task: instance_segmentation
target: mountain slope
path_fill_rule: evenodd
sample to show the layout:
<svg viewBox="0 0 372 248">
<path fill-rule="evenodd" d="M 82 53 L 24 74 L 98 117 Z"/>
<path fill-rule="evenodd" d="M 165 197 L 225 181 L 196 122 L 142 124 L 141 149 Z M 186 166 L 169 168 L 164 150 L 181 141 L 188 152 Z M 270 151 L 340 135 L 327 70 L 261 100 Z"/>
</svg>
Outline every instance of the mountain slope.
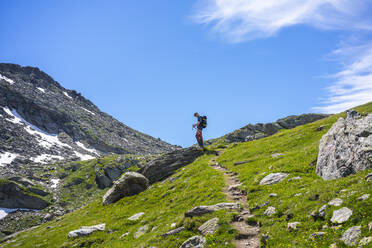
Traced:
<svg viewBox="0 0 372 248">
<path fill-rule="evenodd" d="M 0 167 L 12 163 L 18 165 L 33 163 L 47 163 L 52 161 L 64 159 L 73 160 L 83 160 L 110 153 L 125 154 L 140 154 L 161 153 L 174 150 L 175 146 L 139 132 L 121 123 L 107 114 L 102 112 L 91 102 L 73 90 L 67 90 L 45 73 L 36 68 L 30 67 L 23 67 L 13 64 L 0 64 Z"/>
<path fill-rule="evenodd" d="M 249 142 L 229 144 L 220 141 L 209 147 L 224 153 L 216 158 L 219 164 L 236 174 L 242 183 L 239 187 L 247 193 L 247 202 L 253 216 L 247 221 L 252 224 L 256 223 L 261 225 L 261 236 L 265 237 L 267 247 L 329 247 L 332 243 L 339 247 L 347 247 L 339 238 L 350 226 L 361 226 L 361 237 L 371 236 L 368 226 L 372 220 L 372 199 L 356 200 L 362 195 L 372 192 L 371 183 L 365 180 L 365 176 L 372 171 L 369 169 L 344 178 L 326 181 L 315 174 L 315 163 L 318 153 L 319 141 L 337 119 L 346 114 L 339 114 L 290 130 L 282 130 L 272 136 Z M 207 220 L 218 216 L 220 226 L 216 233 L 206 236 L 207 242 L 206 247 L 233 247 L 232 242 L 237 234 L 228 223 L 236 218 L 236 214 L 222 210 L 199 217 L 185 217 L 184 213 L 193 207 L 226 201 L 223 191 L 224 187 L 223 175 L 209 166 L 214 155 L 207 153 L 191 164 L 181 169 L 169 179 L 154 184 L 145 191 L 135 196 L 126 197 L 113 204 L 102 206 L 101 198 L 81 209 L 29 231 L 23 233 L 4 243 L 4 247 L 69 247 L 173 247 L 178 247 L 188 238 L 198 234 L 197 228 Z M 104 222 L 107 227 L 105 232 L 95 232 L 89 236 L 77 238 L 67 238 L 68 232 L 83 226 L 96 225 Z M 348 206 L 353 212 L 352 217 L 342 225 L 333 224 L 330 220 L 333 211 Z M 267 175 L 274 172 L 289 173 L 288 177 L 278 184 L 270 185 L 260 185 L 260 181 Z M 313 218 L 310 214 L 336 197 L 344 200 L 341 206 L 327 206 L 324 218 Z M 186 229 L 175 235 L 164 237 L 159 235 L 180 226 Z M 362 113 L 372 113 L 372 103 L 355 108 Z M 288 222 L 300 222 L 296 231 L 287 232 L 287 227 Z M 132 222 L 127 218 L 139 212 L 145 213 L 141 218 Z M 275 207 L 276 211 L 271 217 L 264 214 L 269 207 Z M 135 238 L 137 230 L 144 230 L 142 236 Z M 175 223 L 175 228 L 170 224 Z"/>
</svg>

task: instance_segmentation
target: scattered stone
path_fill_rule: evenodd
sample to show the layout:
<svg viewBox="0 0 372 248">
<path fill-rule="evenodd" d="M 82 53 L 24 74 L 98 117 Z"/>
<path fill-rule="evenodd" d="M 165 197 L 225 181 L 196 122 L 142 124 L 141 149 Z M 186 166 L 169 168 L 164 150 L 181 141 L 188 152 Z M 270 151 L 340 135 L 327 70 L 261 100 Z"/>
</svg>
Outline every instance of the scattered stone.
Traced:
<svg viewBox="0 0 372 248">
<path fill-rule="evenodd" d="M 341 239 L 345 244 L 349 246 L 356 245 L 360 237 L 361 233 L 361 226 L 353 226 L 345 231 L 342 235 Z"/>
<path fill-rule="evenodd" d="M 184 242 L 179 248 L 203 248 L 206 242 L 205 238 L 201 236 L 193 236 Z"/>
<path fill-rule="evenodd" d="M 358 247 L 359 248 L 367 245 L 371 243 L 372 243 L 372 237 L 370 236 L 368 237 L 363 237 L 360 241 Z"/>
<path fill-rule="evenodd" d="M 265 210 L 264 215 L 269 216 L 271 216 L 275 214 L 276 212 L 276 211 L 275 207 L 270 206 Z"/>
<path fill-rule="evenodd" d="M 247 163 L 250 161 L 246 160 L 245 161 L 235 162 L 234 164 L 235 166 Z"/>
<path fill-rule="evenodd" d="M 365 178 L 367 182 L 368 182 L 372 181 L 372 173 L 369 173 Z"/>
<path fill-rule="evenodd" d="M 138 228 L 137 232 L 134 234 L 134 238 L 136 239 L 140 237 L 146 233 L 149 228 L 149 225 L 145 225 L 143 226 Z"/>
<path fill-rule="evenodd" d="M 358 200 L 361 201 L 363 201 L 369 198 L 370 194 L 365 194 L 360 197 L 356 199 Z"/>
<path fill-rule="evenodd" d="M 347 111 L 347 119 L 340 118 L 322 138 L 319 145 L 319 151 L 316 169 L 316 173 L 324 179 L 326 180 L 344 177 L 372 167 L 371 158 L 372 160 L 372 150 L 369 137 L 372 133 L 372 114 L 363 117 L 355 111 Z"/>
<path fill-rule="evenodd" d="M 204 236 L 208 234 L 214 234 L 217 230 L 219 225 L 218 224 L 219 219 L 218 218 L 214 218 L 209 220 L 203 224 L 198 228 L 199 232 Z"/>
<path fill-rule="evenodd" d="M 335 206 L 340 206 L 343 202 L 343 200 L 339 198 L 336 198 L 334 199 L 329 202 L 328 201 L 328 205 Z"/>
<path fill-rule="evenodd" d="M 298 193 L 294 195 L 297 196 L 295 197 L 300 196 L 302 195 L 302 193 Z"/>
<path fill-rule="evenodd" d="M 186 229 L 184 227 L 180 227 L 175 229 L 174 229 L 168 232 L 161 235 L 161 236 L 165 237 L 167 236 L 174 235 Z"/>
<path fill-rule="evenodd" d="M 288 179 L 288 183 L 289 182 L 296 180 L 300 180 L 303 178 L 299 176 L 298 176 Z"/>
<path fill-rule="evenodd" d="M 288 174 L 284 173 L 272 173 L 266 176 L 260 181 L 260 185 L 268 185 L 275 184 L 279 182 L 280 182 L 287 177 L 288 177 Z"/>
<path fill-rule="evenodd" d="M 279 153 L 275 153 L 271 155 L 273 157 L 271 158 L 275 158 L 283 156 L 285 154 Z"/>
<path fill-rule="evenodd" d="M 328 227 L 327 223 L 326 225 L 325 223 L 322 227 L 322 229 L 327 229 Z"/>
<path fill-rule="evenodd" d="M 53 215 L 52 215 L 49 213 L 48 213 L 44 215 L 43 220 L 45 221 L 49 221 L 53 219 Z"/>
<path fill-rule="evenodd" d="M 337 244 L 336 243 L 332 243 L 329 247 L 330 248 L 337 248 Z"/>
<path fill-rule="evenodd" d="M 331 222 L 334 223 L 338 223 L 340 224 L 345 222 L 349 219 L 353 212 L 348 208 L 344 207 L 340 209 L 333 212 L 333 217 L 332 215 Z"/>
<path fill-rule="evenodd" d="M 271 197 L 277 197 L 277 194 L 276 193 L 272 193 L 268 196 Z"/>
<path fill-rule="evenodd" d="M 135 195 L 147 189 L 149 182 L 147 178 L 140 174 L 136 172 L 126 172 L 123 176 L 119 177 L 121 178 L 115 182 L 113 187 L 109 189 L 103 197 L 103 205 L 107 205 L 115 202 L 126 196 L 130 196 Z"/>
<path fill-rule="evenodd" d="M 299 222 L 290 222 L 292 223 L 288 223 L 287 226 L 287 232 L 290 232 L 294 230 L 297 230 L 297 226 L 301 223 Z"/>
<path fill-rule="evenodd" d="M 368 228 L 370 232 L 372 229 L 372 220 L 370 223 L 369 221 Z"/>
<path fill-rule="evenodd" d="M 313 239 L 324 236 L 325 234 L 325 232 L 316 232 L 312 234 L 308 237 L 311 239 Z"/>
<path fill-rule="evenodd" d="M 236 203 L 219 203 L 215 205 L 205 206 L 199 206 L 192 209 L 185 213 L 185 217 L 188 217 L 201 216 L 205 214 L 214 212 L 220 210 L 224 209 L 237 210 L 237 211 L 240 210 L 240 204 Z"/>
<path fill-rule="evenodd" d="M 240 190 L 239 187 L 243 184 L 235 184 L 237 185 L 232 185 L 228 187 L 228 191 L 232 192 L 230 191 L 236 191 Z"/>
<path fill-rule="evenodd" d="M 316 131 L 320 131 L 325 130 L 323 129 L 327 126 L 324 125 L 319 126 L 316 130 Z"/>
<path fill-rule="evenodd" d="M 176 225 L 176 223 L 171 223 L 171 227 L 175 227 Z"/>
<path fill-rule="evenodd" d="M 135 214 L 132 216 L 128 218 L 128 220 L 132 220 L 133 221 L 137 220 L 146 213 L 142 212 L 141 212 L 136 214 Z"/>
<path fill-rule="evenodd" d="M 69 238 L 73 238 L 90 235 L 92 233 L 96 231 L 104 231 L 106 226 L 104 223 L 102 224 L 91 226 L 83 226 L 76 230 L 72 231 L 69 232 L 68 235 Z"/>
<path fill-rule="evenodd" d="M 118 238 L 120 239 L 125 237 L 129 235 L 131 233 L 127 232 L 123 234 Z"/>
</svg>

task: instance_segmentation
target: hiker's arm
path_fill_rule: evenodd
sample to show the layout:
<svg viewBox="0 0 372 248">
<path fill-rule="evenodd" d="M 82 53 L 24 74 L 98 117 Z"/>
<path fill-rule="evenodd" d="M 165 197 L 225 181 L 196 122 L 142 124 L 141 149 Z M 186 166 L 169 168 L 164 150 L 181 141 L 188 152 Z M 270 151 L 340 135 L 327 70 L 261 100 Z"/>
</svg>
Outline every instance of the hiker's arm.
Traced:
<svg viewBox="0 0 372 248">
<path fill-rule="evenodd" d="M 199 122 L 195 123 L 197 124 L 193 124 L 193 127 L 195 127 L 199 125 Z"/>
</svg>

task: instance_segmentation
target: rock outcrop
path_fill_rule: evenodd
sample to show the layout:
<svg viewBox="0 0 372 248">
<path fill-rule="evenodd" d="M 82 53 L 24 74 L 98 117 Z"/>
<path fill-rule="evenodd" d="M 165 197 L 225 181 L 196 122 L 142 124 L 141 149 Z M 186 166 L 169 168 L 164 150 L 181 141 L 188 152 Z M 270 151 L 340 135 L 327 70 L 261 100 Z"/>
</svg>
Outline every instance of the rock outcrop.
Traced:
<svg viewBox="0 0 372 248">
<path fill-rule="evenodd" d="M 30 193 L 27 189 L 20 185 L 14 182 L 6 180 L 2 180 L 0 183 L 0 207 L 7 208 L 19 208 L 36 209 L 40 210 L 48 206 L 50 204 L 41 198 L 34 195 Z"/>
<path fill-rule="evenodd" d="M 268 185 L 275 184 L 282 181 L 283 180 L 287 177 L 288 177 L 288 174 L 286 173 L 272 173 L 266 176 L 260 181 L 260 185 Z"/>
<path fill-rule="evenodd" d="M 290 116 L 277 120 L 276 122 L 263 124 L 262 123 L 254 124 L 250 124 L 233 132 L 228 134 L 223 137 L 227 143 L 238 142 L 243 142 L 250 141 L 267 137 L 276 133 L 280 130 L 285 129 L 289 129 L 294 128 L 298 126 L 306 124 L 328 117 L 330 115 L 320 114 L 305 114 L 297 116 Z"/>
<path fill-rule="evenodd" d="M 151 184 L 164 179 L 173 174 L 176 170 L 189 164 L 193 162 L 193 161 L 204 153 L 198 148 L 194 147 L 189 147 L 191 148 L 182 149 L 171 152 L 164 155 L 149 162 L 145 167 L 140 170 L 140 173 L 144 175 L 150 182 Z"/>
<path fill-rule="evenodd" d="M 319 151 L 316 169 L 316 173 L 324 179 L 326 180 L 344 177 L 372 167 L 372 113 L 365 117 L 363 117 L 355 111 L 347 111 L 347 119 L 340 118 L 322 138 L 319 147 Z"/>
<path fill-rule="evenodd" d="M 69 238 L 75 238 L 83 236 L 86 236 L 91 234 L 96 231 L 104 231 L 106 226 L 105 224 L 98 224 L 100 225 L 88 226 L 83 226 L 76 230 L 72 231 L 69 232 L 68 235 Z"/>
<path fill-rule="evenodd" d="M 126 172 L 120 179 L 115 182 L 113 187 L 109 189 L 103 197 L 103 205 L 107 205 L 115 202 L 126 196 L 131 196 L 139 193 L 143 191 L 148 187 L 149 183 L 148 179 L 141 174 L 134 172 Z"/>
</svg>

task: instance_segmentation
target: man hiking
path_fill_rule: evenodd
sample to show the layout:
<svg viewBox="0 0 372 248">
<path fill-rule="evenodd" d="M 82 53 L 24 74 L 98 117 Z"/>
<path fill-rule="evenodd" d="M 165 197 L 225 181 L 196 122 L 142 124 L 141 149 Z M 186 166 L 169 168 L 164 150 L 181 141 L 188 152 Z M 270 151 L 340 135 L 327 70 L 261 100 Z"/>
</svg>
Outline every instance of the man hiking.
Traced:
<svg viewBox="0 0 372 248">
<path fill-rule="evenodd" d="M 194 129 L 195 127 L 197 128 L 196 137 L 198 143 L 201 148 L 204 149 L 203 140 L 202 129 L 206 127 L 207 124 L 206 119 L 207 119 L 206 116 L 201 116 L 196 112 L 195 114 L 194 112 L 194 117 L 198 118 L 197 119 L 197 123 L 192 125 Z"/>
</svg>

